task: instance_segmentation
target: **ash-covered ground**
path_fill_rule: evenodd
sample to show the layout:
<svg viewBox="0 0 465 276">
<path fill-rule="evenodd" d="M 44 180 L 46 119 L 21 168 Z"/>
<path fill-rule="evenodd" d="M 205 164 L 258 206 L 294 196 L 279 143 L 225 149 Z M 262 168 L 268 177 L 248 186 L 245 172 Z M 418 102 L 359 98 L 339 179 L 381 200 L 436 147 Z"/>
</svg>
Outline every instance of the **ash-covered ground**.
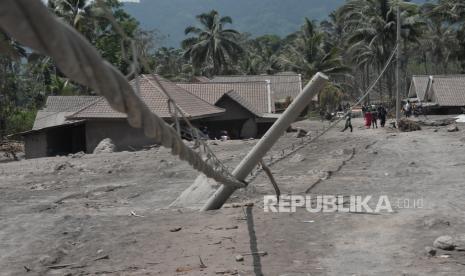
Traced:
<svg viewBox="0 0 465 276">
<path fill-rule="evenodd" d="M 0 163 L 0 275 L 303 275 L 465 275 L 465 233 L 465 137 L 462 124 L 457 132 L 447 132 L 447 126 L 424 126 L 420 132 L 400 132 L 390 129 L 364 129 L 361 119 L 353 119 L 354 132 L 340 132 L 342 125 L 289 158 L 271 167 L 282 194 L 305 195 L 329 195 L 389 197 L 394 213 L 311 213 L 300 207 L 295 213 L 264 213 L 263 195 L 274 195 L 274 189 L 263 173 L 245 190 L 236 192 L 229 205 L 220 210 L 203 213 L 193 210 L 167 208 L 199 174 L 185 163 L 172 156 L 167 149 L 157 148 L 143 151 L 47 158 Z M 212 149 L 227 166 L 234 168 L 257 142 L 251 141 L 210 142 Z M 432 246 L 435 239 L 443 235 L 451 235 L 458 249 L 451 251 L 437 250 L 435 257 L 427 255 L 424 247 Z M 292 133 L 286 133 L 269 154 L 279 156 L 282 149 L 301 140 Z M 304 121 L 295 125 L 314 132 L 328 126 L 328 122 Z M 254 203 L 253 207 L 243 205 L 250 202 Z"/>
</svg>

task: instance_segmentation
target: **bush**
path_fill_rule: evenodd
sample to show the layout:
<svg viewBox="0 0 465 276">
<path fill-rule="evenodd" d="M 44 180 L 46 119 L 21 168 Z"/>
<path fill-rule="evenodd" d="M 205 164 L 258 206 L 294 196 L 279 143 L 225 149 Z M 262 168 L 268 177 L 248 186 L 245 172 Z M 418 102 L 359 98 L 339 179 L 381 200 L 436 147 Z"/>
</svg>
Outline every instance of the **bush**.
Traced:
<svg viewBox="0 0 465 276">
<path fill-rule="evenodd" d="M 6 134 L 9 135 L 30 130 L 32 129 L 37 111 L 35 110 L 19 109 L 15 109 L 6 119 Z"/>
</svg>

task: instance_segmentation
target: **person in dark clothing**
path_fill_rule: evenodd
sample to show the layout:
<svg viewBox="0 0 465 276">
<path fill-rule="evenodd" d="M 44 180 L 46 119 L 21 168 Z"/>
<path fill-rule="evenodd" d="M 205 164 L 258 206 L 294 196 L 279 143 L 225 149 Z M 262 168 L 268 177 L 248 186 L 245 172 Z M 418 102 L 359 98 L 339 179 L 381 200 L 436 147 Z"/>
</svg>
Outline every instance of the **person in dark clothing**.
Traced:
<svg viewBox="0 0 465 276">
<path fill-rule="evenodd" d="M 203 134 L 205 139 L 210 139 L 210 134 L 207 126 L 203 126 L 201 129 L 201 131 Z"/>
<path fill-rule="evenodd" d="M 387 112 L 383 105 L 380 105 L 378 108 L 378 115 L 380 120 L 380 124 L 384 129 L 385 125 L 387 116 Z"/>
<path fill-rule="evenodd" d="M 344 129 L 340 132 L 343 132 L 349 128 L 350 128 L 350 131 L 353 132 L 353 128 L 351 122 L 351 118 L 352 116 L 350 112 L 346 115 L 346 120 Z"/>
<path fill-rule="evenodd" d="M 372 128 L 374 129 L 375 127 L 378 128 L 377 122 L 378 118 L 378 112 L 375 110 L 373 110 L 372 113 Z"/>
</svg>

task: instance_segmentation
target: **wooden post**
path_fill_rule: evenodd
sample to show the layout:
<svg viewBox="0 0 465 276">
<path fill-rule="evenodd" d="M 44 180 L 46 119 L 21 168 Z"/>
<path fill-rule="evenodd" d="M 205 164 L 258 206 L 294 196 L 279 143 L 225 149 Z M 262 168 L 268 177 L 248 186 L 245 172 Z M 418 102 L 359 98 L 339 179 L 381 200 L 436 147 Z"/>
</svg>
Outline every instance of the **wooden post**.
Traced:
<svg viewBox="0 0 465 276">
<path fill-rule="evenodd" d="M 306 86 L 303 90 L 274 124 L 253 148 L 232 173 L 235 178 L 243 182 L 250 173 L 257 165 L 291 124 L 297 119 L 300 114 L 311 101 L 313 97 L 321 91 L 328 80 L 327 76 L 321 73 L 317 73 Z M 203 211 L 219 209 L 227 200 L 236 189 L 230 186 L 221 185 L 214 195 L 208 199 L 207 203 L 202 208 Z"/>
</svg>

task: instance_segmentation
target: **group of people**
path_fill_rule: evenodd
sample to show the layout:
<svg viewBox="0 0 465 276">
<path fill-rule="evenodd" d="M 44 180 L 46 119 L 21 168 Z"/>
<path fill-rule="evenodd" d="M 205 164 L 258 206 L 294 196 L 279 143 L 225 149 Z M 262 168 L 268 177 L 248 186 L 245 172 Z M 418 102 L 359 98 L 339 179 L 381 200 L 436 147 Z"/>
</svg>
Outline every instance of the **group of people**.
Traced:
<svg viewBox="0 0 465 276">
<path fill-rule="evenodd" d="M 421 102 L 417 103 L 411 103 L 408 99 L 404 106 L 403 104 L 402 110 L 407 118 L 413 115 L 416 116 L 417 116 L 423 113 L 423 108 Z"/>
<path fill-rule="evenodd" d="M 378 128 L 378 119 L 380 122 L 380 127 L 384 127 L 386 122 L 387 116 L 387 111 L 385 107 L 381 104 L 379 105 L 367 105 L 369 106 L 363 105 L 362 107 L 362 111 L 364 116 L 365 122 L 365 126 L 367 129 L 372 128 Z"/>
</svg>

